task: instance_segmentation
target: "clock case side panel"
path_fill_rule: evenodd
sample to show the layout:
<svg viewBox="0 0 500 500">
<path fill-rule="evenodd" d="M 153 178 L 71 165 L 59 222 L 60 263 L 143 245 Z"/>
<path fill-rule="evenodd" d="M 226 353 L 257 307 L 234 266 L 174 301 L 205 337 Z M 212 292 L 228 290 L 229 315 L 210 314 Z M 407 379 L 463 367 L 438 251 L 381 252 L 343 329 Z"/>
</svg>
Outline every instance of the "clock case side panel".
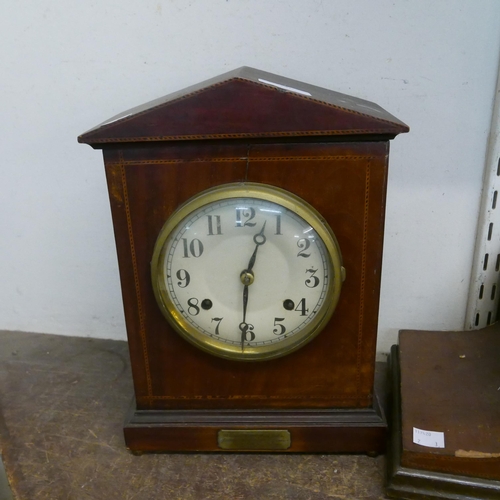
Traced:
<svg viewBox="0 0 500 500">
<path fill-rule="evenodd" d="M 318 374 L 332 372 L 332 365 L 345 363 L 340 380 L 334 376 L 331 381 L 333 386 L 339 381 L 355 398 L 337 403 L 342 406 L 366 407 L 372 405 L 380 290 L 388 165 L 389 141 L 376 142 L 309 144 L 290 144 L 285 147 L 274 145 L 255 145 L 250 152 L 248 180 L 271 184 L 293 192 L 312 205 L 321 213 L 336 235 L 343 257 L 347 277 L 342 289 L 340 301 L 332 318 L 321 334 L 303 352 L 299 351 L 296 356 L 306 362 L 308 356 L 316 359 L 309 369 Z M 328 336 L 339 338 L 339 343 L 328 342 Z M 330 350 L 332 357 L 324 356 Z"/>
<path fill-rule="evenodd" d="M 104 149 L 103 153 L 114 232 L 117 255 L 127 336 L 129 348 L 135 395 L 138 400 L 148 401 L 151 394 L 151 381 L 149 371 L 143 349 L 144 338 L 145 334 L 136 292 L 137 277 L 134 272 L 134 263 L 135 257 L 133 248 L 130 244 L 130 214 L 128 210 L 128 193 L 126 188 L 124 167 L 121 158 L 121 151 L 117 149 Z"/>
<path fill-rule="evenodd" d="M 126 325 L 136 401 L 139 408 L 155 408 L 154 398 L 158 393 L 158 381 L 165 376 L 160 366 L 169 360 L 162 358 L 163 351 L 158 352 L 158 345 L 162 344 L 165 336 L 174 344 L 184 346 L 185 342 L 172 329 L 161 314 L 155 301 L 151 284 L 150 263 L 156 237 L 164 222 L 177 206 L 198 192 L 218 184 L 243 181 L 246 164 L 246 146 L 207 147 L 202 145 L 183 144 L 166 146 L 146 144 L 117 148 L 108 148 L 103 151 L 115 236 Z M 210 161 L 214 155 L 217 161 Z"/>
</svg>

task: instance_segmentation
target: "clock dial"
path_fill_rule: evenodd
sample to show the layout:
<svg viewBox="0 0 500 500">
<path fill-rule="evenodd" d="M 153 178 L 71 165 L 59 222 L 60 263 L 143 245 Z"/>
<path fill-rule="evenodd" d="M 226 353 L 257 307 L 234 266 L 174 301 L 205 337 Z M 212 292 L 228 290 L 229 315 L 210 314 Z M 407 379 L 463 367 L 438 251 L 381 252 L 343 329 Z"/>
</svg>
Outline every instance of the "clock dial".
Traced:
<svg viewBox="0 0 500 500">
<path fill-rule="evenodd" d="M 267 186 L 254 184 L 239 184 L 222 186 L 201 194 L 182 207 L 167 221 L 158 238 L 153 259 L 153 282 L 158 303 L 167 318 L 182 335 L 197 346 L 219 356 L 243 360 L 268 359 L 284 355 L 300 347 L 318 333 L 330 317 L 338 299 L 343 271 L 338 246 L 332 232 L 314 209 L 290 193 Z"/>
</svg>

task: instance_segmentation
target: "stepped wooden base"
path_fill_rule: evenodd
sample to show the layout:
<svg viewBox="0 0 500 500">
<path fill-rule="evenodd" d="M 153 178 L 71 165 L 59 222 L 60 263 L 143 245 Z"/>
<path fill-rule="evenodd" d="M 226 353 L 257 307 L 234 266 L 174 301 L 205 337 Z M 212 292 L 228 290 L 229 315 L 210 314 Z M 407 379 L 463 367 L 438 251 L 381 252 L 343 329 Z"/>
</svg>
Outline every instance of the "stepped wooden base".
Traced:
<svg viewBox="0 0 500 500">
<path fill-rule="evenodd" d="M 271 411 L 253 410 L 191 410 L 136 410 L 134 400 L 124 428 L 126 445 L 133 452 L 316 452 L 326 453 L 335 452 L 344 452 L 377 454 L 384 452 L 387 436 L 387 424 L 385 415 L 379 403 L 380 399 L 377 393 L 375 408 L 361 409 L 292 410 L 275 410 Z"/>
<path fill-rule="evenodd" d="M 382 415 L 373 409 L 363 410 L 274 411 L 191 411 L 134 411 L 124 428 L 126 446 L 133 451 L 152 452 L 219 452 L 223 451 L 242 452 L 354 452 L 381 453 L 385 450 L 386 430 L 386 422 Z M 236 434 L 233 447 L 225 447 L 221 445 L 221 432 L 223 431 L 254 431 L 271 430 L 289 433 L 288 443 L 273 445 L 274 437 L 271 433 L 271 442 L 260 445 L 244 442 Z"/>
</svg>

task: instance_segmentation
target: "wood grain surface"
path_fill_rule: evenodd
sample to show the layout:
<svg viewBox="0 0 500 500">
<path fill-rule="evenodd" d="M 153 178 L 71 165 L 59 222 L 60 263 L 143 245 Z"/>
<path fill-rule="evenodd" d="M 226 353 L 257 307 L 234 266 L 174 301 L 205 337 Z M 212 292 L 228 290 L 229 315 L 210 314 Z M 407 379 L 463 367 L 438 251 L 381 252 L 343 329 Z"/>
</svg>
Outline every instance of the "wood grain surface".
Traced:
<svg viewBox="0 0 500 500">
<path fill-rule="evenodd" d="M 401 393 L 402 409 L 402 465 L 409 468 L 428 470 L 495 480 L 500 481 L 500 326 L 498 323 L 478 331 L 423 331 L 405 330 L 400 332 Z M 444 433 L 444 448 L 431 448 L 413 443 L 413 428 Z"/>
<path fill-rule="evenodd" d="M 90 500 L 211 499 L 220 499 L 365 500 L 383 500 L 383 457 L 371 458 L 361 455 L 328 455 L 168 454 L 134 456 L 125 447 L 123 439 L 123 417 L 130 403 L 132 383 L 126 342 L 0 331 L 0 447 L 8 477 L 17 500 Z"/>
<path fill-rule="evenodd" d="M 384 142 L 362 143 L 353 142 L 324 144 L 219 144 L 146 147 L 104 150 L 117 249 L 138 409 L 264 408 L 367 408 L 373 405 L 373 384 L 383 237 L 388 144 Z M 248 181 L 270 184 L 293 192 L 317 208 L 333 230 L 339 242 L 347 274 L 337 309 L 328 325 L 314 341 L 292 354 L 271 362 L 245 363 L 219 359 L 198 350 L 181 338 L 168 324 L 156 303 L 151 283 L 150 264 L 155 242 L 161 228 L 175 208 L 195 194 L 214 185 L 240 181 Z"/>
</svg>

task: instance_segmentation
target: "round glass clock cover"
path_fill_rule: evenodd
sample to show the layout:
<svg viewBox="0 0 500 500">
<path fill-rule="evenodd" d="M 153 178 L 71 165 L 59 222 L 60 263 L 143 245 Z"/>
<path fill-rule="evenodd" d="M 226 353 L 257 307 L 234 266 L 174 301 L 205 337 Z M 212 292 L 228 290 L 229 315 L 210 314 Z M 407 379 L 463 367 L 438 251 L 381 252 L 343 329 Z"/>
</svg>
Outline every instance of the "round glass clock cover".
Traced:
<svg viewBox="0 0 500 500">
<path fill-rule="evenodd" d="M 345 274 L 337 241 L 332 231 L 316 210 L 292 193 L 264 184 L 245 183 L 222 185 L 199 194 L 180 207 L 166 222 L 157 239 L 152 261 L 152 281 L 157 301 L 165 317 L 178 332 L 196 346 L 217 356 L 239 360 L 261 360 L 279 357 L 298 349 L 321 331 L 330 318 L 338 301 L 342 282 Z"/>
</svg>

